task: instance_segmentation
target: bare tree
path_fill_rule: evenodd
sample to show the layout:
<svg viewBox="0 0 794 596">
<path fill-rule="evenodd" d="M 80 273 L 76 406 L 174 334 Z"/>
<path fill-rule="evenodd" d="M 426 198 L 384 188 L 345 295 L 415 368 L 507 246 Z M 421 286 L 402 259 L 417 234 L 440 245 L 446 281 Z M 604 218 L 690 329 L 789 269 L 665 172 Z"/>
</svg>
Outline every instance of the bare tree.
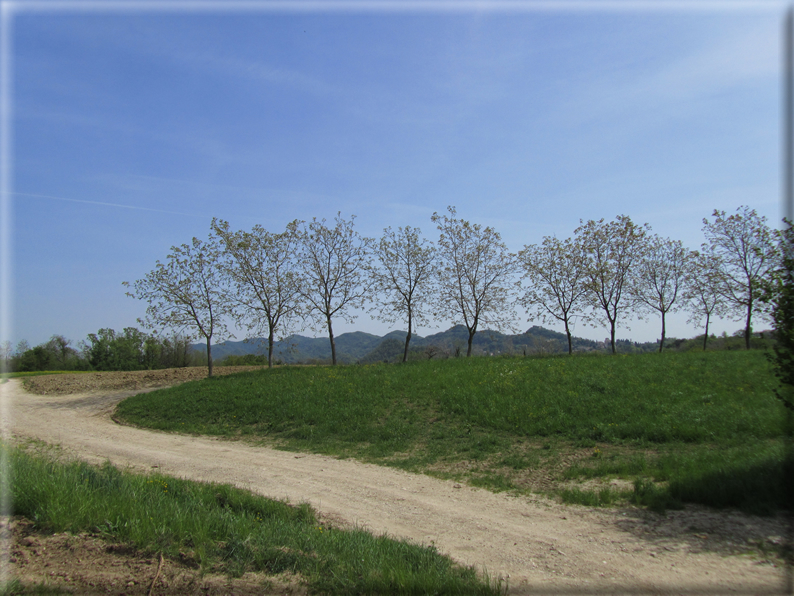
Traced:
<svg viewBox="0 0 794 596">
<path fill-rule="evenodd" d="M 780 258 L 778 232 L 766 225 L 766 217 L 759 216 L 756 211 L 746 206 L 740 206 L 735 214 L 726 217 L 726 212 L 715 210 L 712 215 L 714 222 L 704 218 L 703 230 L 707 241 L 703 248 L 708 247 L 719 260 L 721 272 L 719 291 L 727 301 L 730 311 L 746 320 L 744 333 L 746 348 L 750 348 L 753 314 L 761 314 L 768 310 L 768 306 L 759 299 L 763 290 L 763 281 L 767 275 L 779 266 Z"/>
<path fill-rule="evenodd" d="M 637 264 L 644 254 L 646 235 L 649 229 L 648 225 L 639 226 L 634 224 L 628 216 L 620 215 L 611 222 L 589 220 L 574 231 L 588 256 L 587 263 L 587 286 L 589 301 L 593 308 L 593 317 L 609 327 L 612 353 L 616 353 L 615 338 L 616 326 L 622 320 L 636 314 L 635 308 L 636 302 L 633 298 L 630 290 L 633 284 L 632 277 L 635 273 Z"/>
<path fill-rule="evenodd" d="M 417 324 L 425 324 L 427 320 L 423 310 L 430 298 L 429 292 L 432 288 L 435 259 L 435 250 L 431 243 L 420 237 L 421 230 L 407 226 L 394 231 L 390 228 L 386 228 L 379 244 L 374 247 L 374 253 L 380 265 L 372 269 L 373 290 L 384 296 L 373 309 L 378 311 L 377 318 L 386 322 L 393 323 L 405 317 L 408 329 L 404 346 L 403 362 L 407 361 L 410 341 Z"/>
<path fill-rule="evenodd" d="M 13 348 L 12 344 L 10 340 L 4 340 L 0 345 L 0 372 L 4 373 L 9 371 L 9 366 L 13 353 Z"/>
<path fill-rule="evenodd" d="M 660 314 L 662 327 L 659 352 L 662 352 L 666 335 L 666 315 L 680 309 L 684 301 L 685 289 L 688 270 L 692 261 L 693 253 L 684 247 L 681 241 L 662 238 L 656 234 L 646 238 L 646 250 L 642 259 L 638 262 L 636 273 L 633 277 L 632 293 L 637 302 Z"/>
<path fill-rule="evenodd" d="M 572 355 L 572 337 L 570 326 L 572 315 L 578 308 L 584 305 L 587 290 L 586 281 L 586 255 L 581 245 L 574 239 L 560 240 L 554 237 L 543 237 L 542 245 L 527 245 L 518 254 L 518 259 L 524 271 L 523 278 L 528 280 L 529 284 L 524 294 L 519 300 L 522 305 L 544 321 L 561 321 L 564 325 L 568 341 L 568 352 Z"/>
<path fill-rule="evenodd" d="M 232 232 L 227 221 L 212 219 L 212 230 L 219 237 L 224 250 L 223 268 L 231 282 L 228 301 L 238 325 L 248 327 L 250 338 L 266 331 L 268 339 L 268 366 L 272 368 L 274 342 L 277 334 L 286 335 L 298 316 L 301 303 L 296 267 L 296 252 L 299 244 L 298 221 L 291 222 L 283 233 L 273 234 L 256 224 L 251 232 L 240 231 Z"/>
<path fill-rule="evenodd" d="M 25 352 L 31 349 L 31 347 L 28 341 L 22 338 L 15 347 L 13 357 L 19 357 Z"/>
<path fill-rule="evenodd" d="M 221 272 L 219 267 L 220 249 L 216 239 L 211 237 L 207 242 L 193 237 L 192 243 L 173 246 L 164 263 L 157 261 L 155 269 L 143 278 L 132 283 L 123 282 L 124 287 L 133 288 L 127 295 L 148 302 L 145 319 L 138 319 L 141 324 L 155 331 L 167 327 L 177 331 L 189 330 L 206 339 L 208 368 L 208 376 L 212 377 L 213 365 L 211 350 L 212 338 L 223 339 L 230 337 L 224 318 L 229 312 L 226 302 Z"/>
<path fill-rule="evenodd" d="M 515 256 L 509 253 L 499 234 L 492 227 L 484 227 L 456 218 L 456 208 L 449 206 L 449 216 L 434 213 L 431 219 L 440 231 L 438 244 L 439 266 L 439 292 L 436 316 L 445 317 L 452 315 L 453 322 L 462 321 L 468 331 L 468 342 L 467 357 L 471 356 L 473 339 L 480 324 L 493 325 L 496 329 L 513 327 L 512 322 L 515 316 L 511 303 L 512 276 L 515 270 Z"/>
<path fill-rule="evenodd" d="M 705 324 L 703 350 L 707 349 L 708 333 L 709 327 L 712 316 L 721 316 L 725 315 L 726 301 L 720 292 L 721 276 L 721 269 L 719 261 L 711 252 L 707 251 L 696 254 L 688 271 L 685 292 L 689 303 L 690 313 L 689 322 L 700 326 L 705 317 Z"/>
<path fill-rule="evenodd" d="M 301 276 L 300 294 L 305 299 L 309 317 L 313 317 L 316 323 L 326 327 L 331 345 L 332 364 L 336 365 L 337 360 L 332 321 L 337 315 L 350 322 L 356 318 L 349 311 L 356 308 L 362 308 L 370 292 L 366 273 L 369 267 L 372 239 L 360 236 L 354 229 L 354 215 L 349 222 L 343 219 L 339 212 L 332 227 L 327 226 L 325 219 L 304 223 L 300 236 L 300 248 L 299 257 Z"/>
</svg>

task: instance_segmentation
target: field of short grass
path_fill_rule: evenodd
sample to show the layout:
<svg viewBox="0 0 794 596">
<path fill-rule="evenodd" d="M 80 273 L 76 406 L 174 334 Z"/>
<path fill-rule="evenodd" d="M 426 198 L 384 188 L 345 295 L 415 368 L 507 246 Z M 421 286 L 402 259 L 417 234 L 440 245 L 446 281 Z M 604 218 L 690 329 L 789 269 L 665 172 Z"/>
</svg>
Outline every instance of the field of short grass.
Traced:
<svg viewBox="0 0 794 596">
<path fill-rule="evenodd" d="M 143 551 L 194 563 L 202 569 L 238 576 L 248 571 L 266 572 L 271 575 L 287 572 L 301 576 L 312 594 L 404 594 L 495 595 L 504 593 L 500 584 L 478 576 L 474 569 L 458 565 L 432 547 L 375 535 L 362 530 L 330 527 L 317 520 L 314 510 L 306 504 L 293 506 L 226 485 L 193 482 L 157 474 L 147 476 L 122 471 L 108 464 L 99 467 L 76 461 L 63 461 L 53 452 L 34 453 L 0 444 L 0 457 L 8 458 L 11 474 L 1 480 L 8 483 L 14 514 L 27 517 L 43 532 L 93 532 Z M 13 582 L 7 586 L 0 585 L 0 593 L 18 593 L 19 584 Z M 35 585 L 22 593 L 57 593 L 52 591 L 38 592 Z"/>
<path fill-rule="evenodd" d="M 115 416 L 125 422 L 155 429 L 261 441 L 280 448 L 327 454 L 455 478 L 496 490 L 531 490 L 558 494 L 566 501 L 605 504 L 627 498 L 659 509 L 688 502 L 737 507 L 756 513 L 772 513 L 785 504 L 782 486 L 784 411 L 772 393 L 776 382 L 764 354 L 759 351 L 727 351 L 721 352 L 457 359 L 341 367 L 285 367 L 204 380 L 129 398 L 119 405 Z M 615 488 L 605 482 L 615 479 L 627 481 Z"/>
</svg>

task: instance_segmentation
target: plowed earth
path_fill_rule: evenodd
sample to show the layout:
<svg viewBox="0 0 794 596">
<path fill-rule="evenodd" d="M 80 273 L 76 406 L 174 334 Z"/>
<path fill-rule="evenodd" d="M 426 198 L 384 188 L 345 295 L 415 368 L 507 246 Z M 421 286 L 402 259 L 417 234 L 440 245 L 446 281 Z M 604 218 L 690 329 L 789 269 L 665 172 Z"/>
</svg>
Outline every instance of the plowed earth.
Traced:
<svg viewBox="0 0 794 596">
<path fill-rule="evenodd" d="M 36 439 L 61 446 L 66 454 L 95 462 L 109 461 L 120 466 L 200 480 L 230 483 L 270 497 L 310 503 L 327 519 L 422 543 L 431 543 L 460 562 L 505 578 L 511 594 L 778 594 L 786 592 L 786 571 L 775 554 L 786 531 L 785 519 L 753 517 L 730 511 L 714 511 L 692 506 L 662 515 L 630 507 L 601 509 L 562 505 L 546 498 L 499 494 L 426 476 L 317 455 L 289 453 L 233 441 L 149 431 L 115 424 L 110 417 L 117 402 L 132 394 L 205 376 L 204 369 L 43 376 L 27 379 L 25 388 L 17 378 L 0 386 L 4 420 L 9 420 L 15 440 Z M 131 552 L 122 545 L 111 545 L 94 536 L 40 535 L 21 519 L 4 526 L 11 536 L 10 565 L 12 576 L 27 582 L 46 582 L 82 594 L 204 594 L 299 593 L 304 589 L 296 578 L 267 578 L 251 575 L 235 580 L 200 574 L 185 561 L 160 561 L 150 554 Z M 215 369 L 218 375 L 251 368 Z"/>
</svg>

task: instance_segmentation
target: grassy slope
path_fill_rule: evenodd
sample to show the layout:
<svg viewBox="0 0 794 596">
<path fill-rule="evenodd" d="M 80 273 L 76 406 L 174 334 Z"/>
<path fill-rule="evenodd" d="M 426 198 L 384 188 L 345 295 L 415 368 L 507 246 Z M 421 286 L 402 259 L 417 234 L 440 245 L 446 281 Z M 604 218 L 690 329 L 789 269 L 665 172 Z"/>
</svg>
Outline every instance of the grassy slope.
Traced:
<svg viewBox="0 0 794 596">
<path fill-rule="evenodd" d="M 332 594 L 501 594 L 498 584 L 488 585 L 470 568 L 460 567 L 431 547 L 375 536 L 361 530 L 342 530 L 321 526 L 308 504 L 295 507 L 225 485 L 192 482 L 160 475 L 144 476 L 123 472 L 108 464 L 100 468 L 81 462 L 61 462 L 51 456 L 35 456 L 18 449 L 9 449 L 0 444 L 10 460 L 12 472 L 10 486 L 14 513 L 29 518 L 45 531 L 98 532 L 112 539 L 132 544 L 135 548 L 177 558 L 183 552 L 203 568 L 238 575 L 250 570 L 274 574 L 287 571 L 303 575 L 311 591 Z"/>
<path fill-rule="evenodd" d="M 782 455 L 782 410 L 772 393 L 775 382 L 763 353 L 753 351 L 530 358 L 484 358 L 413 362 L 406 365 L 280 368 L 196 382 L 131 398 L 118 406 L 118 418 L 146 427 L 192 433 L 264 438 L 283 447 L 352 457 L 418 471 L 431 470 L 468 475 L 474 483 L 500 488 L 531 486 L 532 469 L 555 468 L 559 481 L 576 477 L 645 476 L 669 483 L 677 498 L 754 508 L 759 502 L 756 496 L 709 501 L 699 492 L 676 488 L 685 478 L 689 484 L 705 476 L 713 486 L 716 474 L 729 477 L 746 470 L 764 470 L 773 485 Z M 779 495 L 773 492 L 759 510 L 773 509 Z M 464 461 L 467 472 L 459 472 Z"/>
</svg>

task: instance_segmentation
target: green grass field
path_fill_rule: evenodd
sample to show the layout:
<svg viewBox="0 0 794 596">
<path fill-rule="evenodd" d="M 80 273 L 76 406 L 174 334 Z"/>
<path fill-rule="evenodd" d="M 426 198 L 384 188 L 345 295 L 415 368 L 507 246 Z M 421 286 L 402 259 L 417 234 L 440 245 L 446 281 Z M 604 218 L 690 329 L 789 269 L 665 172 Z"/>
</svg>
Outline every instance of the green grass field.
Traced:
<svg viewBox="0 0 794 596">
<path fill-rule="evenodd" d="M 311 593 L 335 594 L 463 594 L 501 595 L 501 584 L 479 577 L 472 568 L 463 567 L 438 553 L 435 548 L 373 535 L 362 530 L 345 530 L 323 526 L 308 505 L 292 506 L 225 485 L 201 483 L 159 475 L 143 476 L 122 471 L 108 464 L 99 468 L 82 462 L 62 462 L 51 453 L 32 453 L 0 444 L 4 457 L 8 457 L 12 474 L 2 481 L 9 482 L 14 514 L 31 519 L 42 532 L 97 532 L 110 539 L 132 545 L 140 550 L 184 560 L 185 556 L 203 569 L 238 576 L 247 571 L 262 571 L 272 575 L 287 571 L 302 576 Z M 12 583 L 0 593 L 18 593 L 19 582 Z M 35 586 L 25 593 L 37 593 Z"/>
<path fill-rule="evenodd" d="M 555 493 L 572 502 L 590 502 L 601 493 L 601 505 L 626 496 L 571 489 L 570 484 L 578 480 L 622 478 L 635 483 L 632 500 L 658 508 L 689 502 L 738 507 L 756 513 L 771 513 L 785 504 L 780 478 L 783 461 L 784 412 L 773 393 L 776 381 L 762 351 L 726 351 L 720 352 L 526 358 L 481 358 L 339 367 L 286 367 L 203 380 L 128 398 L 117 407 L 116 417 L 129 423 L 162 430 L 246 438 L 282 448 L 334 455 L 459 479 L 495 490 L 538 490 Z"/>
</svg>

